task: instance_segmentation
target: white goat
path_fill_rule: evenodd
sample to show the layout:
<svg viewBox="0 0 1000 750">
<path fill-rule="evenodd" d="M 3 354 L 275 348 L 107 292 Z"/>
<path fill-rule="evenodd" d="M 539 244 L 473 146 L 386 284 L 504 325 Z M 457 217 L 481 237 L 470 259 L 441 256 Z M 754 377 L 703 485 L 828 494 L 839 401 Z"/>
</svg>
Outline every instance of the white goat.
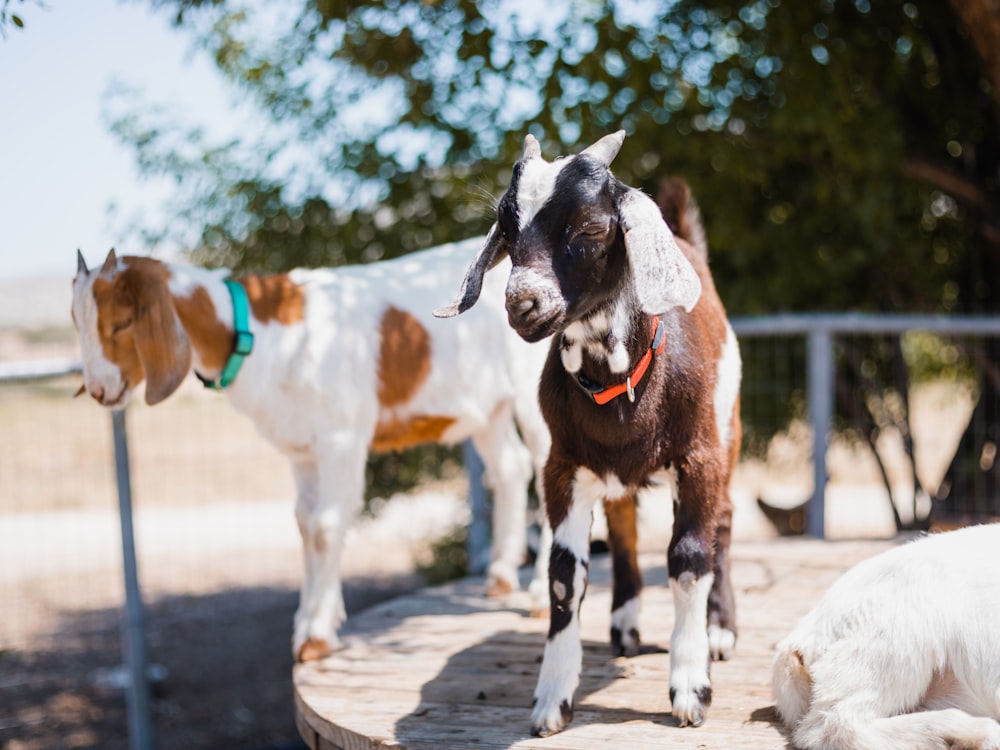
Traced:
<svg viewBox="0 0 1000 750">
<path fill-rule="evenodd" d="M 950 748 L 993 750 L 1000 746 L 1000 524 L 932 535 L 892 549 L 855 566 L 838 580 L 778 647 L 774 662 L 773 689 L 778 711 L 791 732 L 795 746 L 804 750 L 939 750 Z"/>
<path fill-rule="evenodd" d="M 321 659 L 337 645 L 336 629 L 345 617 L 341 589 L 340 556 L 345 534 L 362 506 L 365 464 L 369 450 L 386 451 L 430 441 L 453 443 L 470 437 L 486 465 L 485 480 L 494 492 L 494 541 L 488 579 L 492 594 L 516 589 L 525 546 L 527 487 L 534 470 L 540 476 L 550 441 L 538 408 L 536 388 L 547 347 L 527 345 L 507 327 L 502 280 L 498 275 L 478 313 L 457 326 L 431 318 L 430 309 L 458 280 L 482 243 L 475 239 L 376 264 L 325 270 L 299 270 L 276 276 L 245 276 L 233 290 L 224 280 L 227 272 L 166 263 L 143 257 L 117 257 L 112 249 L 101 269 L 90 272 L 79 254 L 72 309 L 83 357 L 84 387 L 101 405 L 123 409 L 133 389 L 145 380 L 146 403 L 155 404 L 172 394 L 192 367 L 202 379 L 221 385 L 235 408 L 252 419 L 260 433 L 290 459 L 297 488 L 296 516 L 304 545 L 305 574 L 294 625 L 293 652 L 297 660 Z M 540 556 L 536 577 L 543 592 L 546 558 Z"/>
</svg>

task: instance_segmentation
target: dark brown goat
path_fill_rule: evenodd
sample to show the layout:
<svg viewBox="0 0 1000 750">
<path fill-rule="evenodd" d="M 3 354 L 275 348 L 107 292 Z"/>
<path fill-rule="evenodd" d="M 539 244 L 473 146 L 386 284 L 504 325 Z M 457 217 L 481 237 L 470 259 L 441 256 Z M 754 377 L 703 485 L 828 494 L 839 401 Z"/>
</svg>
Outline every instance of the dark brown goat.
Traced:
<svg viewBox="0 0 1000 750">
<path fill-rule="evenodd" d="M 539 387 L 540 406 L 552 434 L 552 449 L 543 474 L 547 509 L 554 535 L 549 572 L 551 621 L 535 697 L 532 731 L 543 736 L 562 730 L 570 719 L 582 662 L 578 615 L 587 582 L 590 525 L 594 503 L 604 501 L 613 558 L 612 646 L 616 653 L 634 655 L 639 647 L 638 615 L 641 578 L 636 556 L 636 497 L 641 488 L 675 481 L 673 534 L 668 551 L 668 567 L 676 614 L 671 643 L 670 693 L 673 713 L 681 725 L 701 725 L 711 698 L 709 659 L 730 657 L 737 635 L 728 561 L 732 508 L 727 489 L 740 444 L 739 398 L 740 362 L 737 343 L 709 274 L 700 217 L 684 183 L 664 183 L 661 205 L 613 177 L 608 167 L 625 139 L 623 131 L 605 137 L 576 156 L 547 163 L 530 134 L 483 250 L 467 272 L 459 301 L 435 314 L 445 317 L 463 312 L 476 302 L 485 272 L 507 254 L 514 261 L 505 294 L 510 325 L 528 342 L 554 336 Z"/>
</svg>

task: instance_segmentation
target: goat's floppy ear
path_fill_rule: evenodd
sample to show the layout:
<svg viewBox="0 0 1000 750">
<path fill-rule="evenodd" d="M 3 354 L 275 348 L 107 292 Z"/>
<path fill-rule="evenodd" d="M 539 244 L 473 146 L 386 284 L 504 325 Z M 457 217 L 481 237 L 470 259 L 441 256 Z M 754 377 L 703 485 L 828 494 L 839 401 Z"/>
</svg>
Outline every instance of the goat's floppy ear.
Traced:
<svg viewBox="0 0 1000 750">
<path fill-rule="evenodd" d="M 495 223 L 491 228 L 483 248 L 474 260 L 466 273 L 462 286 L 459 298 L 450 305 L 434 310 L 433 315 L 439 318 L 453 317 L 471 308 L 479 298 L 485 273 L 502 261 L 508 254 L 507 244 L 504 240 L 498 227 Z"/>
<path fill-rule="evenodd" d="M 701 295 L 701 282 L 693 267 L 678 247 L 655 202 L 639 190 L 629 188 L 619 201 L 619 219 L 622 227 L 637 300 L 644 311 L 649 314 L 663 313 L 677 305 L 690 312 Z"/>
<path fill-rule="evenodd" d="M 135 326 L 135 339 L 136 349 L 146 377 L 145 401 L 150 405 L 158 403 L 172 394 L 179 386 L 191 367 L 191 352 L 189 340 L 175 312 L 166 283 L 149 283 L 138 293 Z"/>
</svg>

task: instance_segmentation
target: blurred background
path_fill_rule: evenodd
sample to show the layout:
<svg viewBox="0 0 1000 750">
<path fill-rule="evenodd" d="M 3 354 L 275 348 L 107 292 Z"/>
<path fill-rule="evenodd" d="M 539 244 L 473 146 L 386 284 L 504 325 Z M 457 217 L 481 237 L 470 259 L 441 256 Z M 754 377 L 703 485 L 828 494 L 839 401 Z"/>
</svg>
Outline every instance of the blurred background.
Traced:
<svg viewBox="0 0 1000 750">
<path fill-rule="evenodd" d="M 323 0 L 0 1 L 0 373 L 0 749 L 128 747 L 120 674 L 121 560 L 109 415 L 87 400 L 70 400 L 80 376 L 33 377 L 52 363 L 69 369 L 78 356 L 68 308 L 77 246 L 93 267 L 109 248 L 243 271 L 371 262 L 485 232 L 529 131 L 549 159 L 576 151 L 618 127 L 629 133 L 613 167 L 617 177 L 652 194 L 666 175 L 686 178 L 703 212 L 716 284 L 731 316 L 743 324 L 745 446 L 734 488 L 736 539 L 802 532 L 814 481 L 808 395 L 809 332 L 832 315 L 922 315 L 936 326 L 901 327 L 890 318 L 844 318 L 831 339 L 833 429 L 827 454 L 826 533 L 830 537 L 891 536 L 901 529 L 942 527 L 999 517 L 1000 317 L 1000 16 L 991 0 L 888 2 L 821 0 L 561 2 L 406 0 L 372 3 Z M 285 463 L 226 402 L 192 382 L 153 410 L 140 403 L 127 410 L 139 558 L 151 660 L 166 670 L 155 686 L 154 721 L 161 748 L 295 748 L 289 644 L 300 566 L 291 477 Z M 367 514 L 352 534 L 345 557 L 348 609 L 463 572 L 469 489 L 458 450 L 436 448 L 372 459 Z M 642 546 L 661 549 L 670 524 L 655 502 L 645 502 Z M 993 329 L 971 336 L 947 325 L 972 317 Z"/>
</svg>

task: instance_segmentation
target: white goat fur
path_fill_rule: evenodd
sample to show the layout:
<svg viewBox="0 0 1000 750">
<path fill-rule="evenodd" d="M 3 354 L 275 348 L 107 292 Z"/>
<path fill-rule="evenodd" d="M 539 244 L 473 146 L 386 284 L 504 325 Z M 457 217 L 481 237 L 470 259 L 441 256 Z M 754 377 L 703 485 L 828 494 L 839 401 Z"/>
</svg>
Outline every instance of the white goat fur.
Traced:
<svg viewBox="0 0 1000 750">
<path fill-rule="evenodd" d="M 779 714 L 791 730 L 795 746 L 804 750 L 943 750 L 947 748 L 1000 749 L 1000 533 L 1000 525 L 987 525 L 933 535 L 889 550 L 854 567 L 840 578 L 789 635 L 778 644 L 774 662 L 773 689 Z"/>
<path fill-rule="evenodd" d="M 297 659 L 321 658 L 337 644 L 336 629 L 344 618 L 339 561 L 345 533 L 362 507 L 365 462 L 377 430 L 388 423 L 397 432 L 409 424 L 447 425 L 435 439 L 449 443 L 471 438 L 485 465 L 485 480 L 494 492 L 494 546 L 489 572 L 491 589 L 500 592 L 517 587 L 517 570 L 524 553 L 527 488 L 534 470 L 539 477 L 549 450 L 549 435 L 538 409 L 536 388 L 547 347 L 527 345 L 507 326 L 502 274 L 493 275 L 478 310 L 457 322 L 436 320 L 429 312 L 458 282 L 483 241 L 474 239 L 381 263 L 324 270 L 295 270 L 286 278 L 302 292 L 299 319 L 292 323 L 249 316 L 255 345 L 234 382 L 224 391 L 236 409 L 250 417 L 261 434 L 290 459 L 297 488 L 296 515 L 304 546 L 305 572 L 294 629 L 293 651 Z M 93 284 L 102 277 L 108 283 L 130 266 L 159 264 L 147 258 L 116 258 L 112 252 L 102 269 L 88 272 L 82 263 L 74 284 L 73 312 L 83 354 L 85 388 L 104 405 L 121 409 L 140 379 L 151 380 L 149 361 L 135 373 L 124 372 L 115 360 L 110 323 L 100 322 Z M 214 321 L 205 321 L 232 334 L 233 312 L 224 272 L 164 263 L 159 270 L 169 289 L 169 307 L 182 342 L 190 341 L 190 364 L 183 363 L 184 353 L 163 355 L 182 362 L 178 383 L 191 367 L 205 377 L 216 378 L 221 365 L 206 362 L 195 332 L 182 324 L 176 307 L 203 289 L 210 299 Z M 427 332 L 430 362 L 403 364 L 404 373 L 423 365 L 427 373 L 404 402 L 380 403 L 380 348 L 387 309 Z M 533 591 L 545 597 L 547 556 L 540 555 Z M 154 404 L 176 389 L 175 384 L 153 395 L 147 385 L 146 400 Z M 128 319 L 121 322 L 126 338 L 139 322 Z M 137 318 L 149 304 L 143 300 L 134 300 Z"/>
</svg>

